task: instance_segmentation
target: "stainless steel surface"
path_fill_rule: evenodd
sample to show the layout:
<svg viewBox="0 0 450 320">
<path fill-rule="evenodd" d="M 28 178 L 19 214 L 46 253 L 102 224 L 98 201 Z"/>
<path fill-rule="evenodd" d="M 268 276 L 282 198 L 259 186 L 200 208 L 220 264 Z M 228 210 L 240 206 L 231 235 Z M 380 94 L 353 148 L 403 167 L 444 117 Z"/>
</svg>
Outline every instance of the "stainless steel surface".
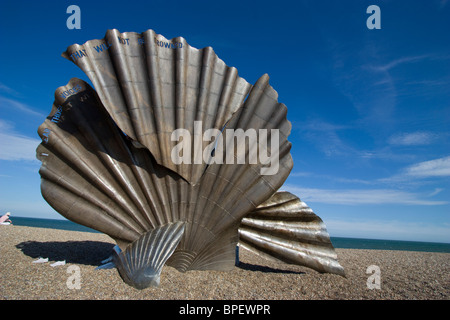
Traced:
<svg viewBox="0 0 450 320">
<path fill-rule="evenodd" d="M 302 265 L 321 272 L 333 273 L 345 276 L 344 269 L 339 263 L 324 223 L 306 204 L 297 197 L 288 192 L 278 192 L 244 217 L 239 228 L 239 245 L 259 255 L 278 260 L 288 263 Z"/>
<path fill-rule="evenodd" d="M 221 129 L 231 117 L 241 106 L 251 87 L 249 83 L 238 76 L 237 69 L 226 65 L 215 53 L 211 47 L 200 49 L 193 48 L 181 37 L 169 40 L 151 30 L 141 34 L 132 32 L 120 33 L 117 29 L 107 31 L 104 39 L 87 41 L 84 45 L 73 44 L 62 55 L 72 61 L 88 75 L 104 105 L 118 126 L 131 138 L 148 148 L 158 163 L 178 173 L 189 182 L 193 184 L 198 182 L 206 167 L 205 163 L 196 163 L 192 152 L 191 164 L 175 164 L 171 159 L 171 150 L 178 143 L 171 140 L 171 133 L 178 128 L 185 128 L 194 136 L 194 121 L 202 121 L 204 128 Z M 207 143 L 203 142 L 202 151 Z"/>
<path fill-rule="evenodd" d="M 126 250 L 119 252 L 115 252 L 114 258 L 114 262 L 121 276 L 126 283 L 138 289 L 143 289 L 150 286 L 158 286 L 160 282 L 160 274 L 165 263 L 177 246 L 184 231 L 184 223 L 180 222 L 176 222 L 163 225 L 149 231 L 124 249 Z"/>
<path fill-rule="evenodd" d="M 146 148 L 137 148 L 119 129 L 103 107 L 94 90 L 82 80 L 72 79 L 68 85 L 57 89 L 52 112 L 38 130 L 43 141 L 37 150 L 38 157 L 42 162 L 40 173 L 42 178 L 41 187 L 44 198 L 59 212 L 68 219 L 108 234 L 115 239 L 122 249 L 146 232 L 166 223 L 181 221 L 186 222 L 185 231 L 177 248 L 168 263 L 183 271 L 191 269 L 208 269 L 229 270 L 234 266 L 236 245 L 238 240 L 238 227 L 243 216 L 274 193 L 286 179 L 292 167 L 292 159 L 289 152 L 290 145 L 283 134 L 279 136 L 280 144 L 285 149 L 280 154 L 280 169 L 278 175 L 262 176 L 259 169 L 264 164 L 212 164 L 208 166 L 199 184 L 193 186 L 174 172 L 155 163 L 151 154 Z M 256 105 L 255 100 L 259 95 L 274 92 L 267 82 L 268 78 L 264 77 L 250 94 L 245 105 L 229 123 L 228 128 L 245 128 L 255 123 L 247 118 L 252 115 Z M 273 108 L 271 120 L 278 117 L 276 124 L 284 128 L 287 135 L 291 127 L 285 118 L 286 108 L 276 103 L 271 97 L 267 99 L 267 108 Z M 62 97 L 62 92 L 73 92 L 76 87 L 76 93 L 68 97 Z M 242 149 L 243 145 L 236 144 L 236 150 Z M 257 120 L 262 127 L 268 124 Z"/>
<path fill-rule="evenodd" d="M 163 261 L 179 270 L 231 270 L 235 264 L 235 251 L 237 243 L 258 253 L 291 263 L 301 264 L 323 272 L 343 274 L 322 221 L 295 196 L 285 193 L 276 193 L 288 176 L 293 166 L 288 138 L 291 129 L 286 106 L 278 102 L 278 94 L 269 84 L 269 75 L 264 75 L 252 86 L 237 75 L 237 70 L 228 66 L 216 56 L 211 48 L 197 49 L 190 47 L 183 38 L 166 39 L 150 30 L 143 33 L 122 33 L 110 29 L 103 40 L 91 40 L 82 45 L 71 45 L 63 55 L 77 64 L 89 76 L 97 92 L 84 81 L 74 78 L 66 85 L 57 89 L 51 113 L 38 130 L 43 141 L 37 149 L 37 157 L 43 162 L 40 170 L 42 196 L 57 211 L 68 219 L 108 234 L 119 244 L 124 257 L 133 262 L 136 268 L 125 268 L 124 260 L 116 259 L 120 273 L 127 283 L 139 288 L 156 284 L 160 269 L 154 267 L 154 263 Z M 193 138 L 197 135 L 195 121 L 201 121 L 203 130 L 214 128 L 223 132 L 214 138 L 227 146 L 217 144 L 210 158 L 224 160 L 208 163 L 174 164 L 171 152 L 178 142 L 171 141 L 171 133 L 178 128 L 186 129 Z M 184 226 L 168 240 L 171 256 L 145 256 L 137 253 L 136 248 L 150 248 L 162 245 L 152 232 L 179 222 Z M 253 151 L 263 144 L 234 137 L 239 132 L 266 132 L 266 161 L 249 161 Z M 200 152 L 212 152 L 210 140 L 197 144 L 193 141 L 191 160 Z M 152 269 L 150 278 L 142 276 Z M 262 173 L 275 168 L 271 175 Z M 234 145 L 230 149 L 227 143 L 232 141 Z M 230 156 L 232 163 L 225 161 Z"/>
</svg>

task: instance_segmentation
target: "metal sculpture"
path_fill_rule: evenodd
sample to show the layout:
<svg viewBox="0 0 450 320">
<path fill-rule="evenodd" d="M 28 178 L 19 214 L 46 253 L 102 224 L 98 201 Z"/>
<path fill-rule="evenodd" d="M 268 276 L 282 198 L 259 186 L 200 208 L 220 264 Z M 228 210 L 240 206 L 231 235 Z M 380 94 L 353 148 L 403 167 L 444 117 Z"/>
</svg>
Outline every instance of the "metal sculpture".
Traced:
<svg viewBox="0 0 450 320">
<path fill-rule="evenodd" d="M 201 50 L 190 47 L 182 37 L 168 40 L 150 30 L 143 33 L 121 33 L 110 29 L 103 40 L 91 40 L 82 45 L 71 45 L 63 55 L 73 61 L 84 70 L 94 84 L 96 91 L 82 80 L 73 78 L 67 85 L 56 89 L 53 109 L 38 131 L 43 141 L 37 150 L 37 157 L 43 162 L 40 170 L 42 195 L 53 208 L 68 219 L 108 234 L 117 242 L 114 263 L 125 282 L 139 289 L 159 284 L 159 275 L 165 262 L 179 270 L 230 270 L 235 264 L 235 251 L 237 243 L 255 252 L 286 262 L 303 265 L 319 271 L 343 274 L 323 222 L 298 198 L 286 192 L 277 192 L 286 179 L 293 165 L 288 138 L 292 124 L 286 119 L 287 108 L 277 101 L 277 92 L 268 84 L 269 76 L 263 75 L 253 87 L 237 75 L 237 70 L 225 65 L 209 47 Z M 261 133 L 260 141 L 252 141 L 250 133 Z M 251 161 L 258 150 L 261 161 Z"/>
</svg>

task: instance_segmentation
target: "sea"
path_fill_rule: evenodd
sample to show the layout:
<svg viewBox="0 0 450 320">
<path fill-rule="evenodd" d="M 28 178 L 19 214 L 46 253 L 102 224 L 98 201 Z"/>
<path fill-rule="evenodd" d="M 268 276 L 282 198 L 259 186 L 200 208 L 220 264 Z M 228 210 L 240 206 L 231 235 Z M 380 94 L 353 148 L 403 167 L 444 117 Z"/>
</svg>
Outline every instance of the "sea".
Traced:
<svg viewBox="0 0 450 320">
<path fill-rule="evenodd" d="M 393 250 L 431 252 L 439 252 L 450 253 L 450 243 L 421 242 L 415 241 L 386 240 L 374 239 L 350 238 L 340 237 L 330 237 L 331 242 L 335 248 L 360 249 Z M 66 230 L 75 231 L 99 233 L 98 231 L 75 223 L 68 220 L 34 218 L 22 217 L 11 217 L 13 225 L 34 227 Z"/>
</svg>

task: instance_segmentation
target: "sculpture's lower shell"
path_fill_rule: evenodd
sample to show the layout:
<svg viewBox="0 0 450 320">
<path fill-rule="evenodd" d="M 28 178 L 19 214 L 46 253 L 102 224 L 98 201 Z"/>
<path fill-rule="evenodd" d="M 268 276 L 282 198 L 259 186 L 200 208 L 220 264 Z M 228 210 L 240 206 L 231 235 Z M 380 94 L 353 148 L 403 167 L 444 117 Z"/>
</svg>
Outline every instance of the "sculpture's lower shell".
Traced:
<svg viewBox="0 0 450 320">
<path fill-rule="evenodd" d="M 160 274 L 163 266 L 167 260 L 171 255 L 177 246 L 184 231 L 184 223 L 180 222 L 176 222 L 160 226 L 147 232 L 131 244 L 122 252 L 115 252 L 114 258 L 114 262 L 120 274 L 125 282 L 138 289 L 143 289 L 149 286 L 158 286 L 160 281 Z"/>
</svg>

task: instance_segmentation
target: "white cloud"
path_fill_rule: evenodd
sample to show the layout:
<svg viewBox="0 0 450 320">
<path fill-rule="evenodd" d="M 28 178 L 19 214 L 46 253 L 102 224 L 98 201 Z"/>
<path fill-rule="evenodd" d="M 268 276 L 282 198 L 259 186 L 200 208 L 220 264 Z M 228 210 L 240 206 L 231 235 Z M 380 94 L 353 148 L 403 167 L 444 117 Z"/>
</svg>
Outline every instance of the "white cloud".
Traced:
<svg viewBox="0 0 450 320">
<path fill-rule="evenodd" d="M 416 62 L 421 61 L 427 58 L 430 58 L 430 55 L 419 55 L 417 56 L 408 56 L 397 59 L 383 65 L 371 65 L 369 68 L 375 71 L 382 72 L 389 71 L 399 65 L 407 63 L 412 63 Z"/>
<path fill-rule="evenodd" d="M 36 160 L 36 149 L 41 141 L 39 140 L 20 135 L 0 133 L 1 148 L 0 149 L 0 160 Z"/>
<path fill-rule="evenodd" d="M 394 135 L 390 137 L 389 142 L 389 143 L 393 145 L 410 146 L 427 145 L 431 143 L 435 140 L 436 136 L 436 135 L 431 133 L 425 132 L 414 132 L 412 133 L 403 133 Z"/>
<path fill-rule="evenodd" d="M 439 1 L 440 5 L 440 9 L 443 9 L 449 2 L 449 0 L 441 0 Z"/>
<path fill-rule="evenodd" d="M 292 177 L 306 177 L 311 176 L 314 174 L 307 172 L 291 172 L 290 175 Z"/>
<path fill-rule="evenodd" d="M 346 143 L 339 135 L 339 131 L 346 130 L 352 128 L 345 126 L 332 124 L 322 120 L 316 119 L 295 127 L 301 131 L 303 136 L 310 141 L 314 142 L 317 148 L 327 156 L 345 156 L 359 154 L 359 152 Z"/>
<path fill-rule="evenodd" d="M 16 96 L 20 96 L 20 93 L 19 93 L 13 89 L 0 82 L 0 91 L 2 91 L 8 93 L 8 94 Z"/>
<path fill-rule="evenodd" d="M 36 160 L 36 149 L 41 141 L 37 139 L 28 137 L 14 132 L 12 126 L 8 124 L 0 119 L 0 160 Z"/>
<path fill-rule="evenodd" d="M 401 184 L 407 182 L 409 185 L 427 182 L 427 181 L 423 179 L 436 178 L 441 178 L 450 176 L 450 156 L 426 161 L 414 164 L 409 166 L 405 168 L 399 173 L 390 177 L 386 178 L 378 179 L 377 182 L 390 184 L 392 183 L 396 184 L 400 183 Z"/>
<path fill-rule="evenodd" d="M 372 239 L 383 239 L 400 240 L 419 241 L 450 242 L 450 225 L 446 224 L 436 225 L 425 222 L 406 222 L 391 220 L 382 221 L 380 220 L 354 221 L 329 220 L 325 221 L 330 236 L 343 237 L 369 238 Z"/>
<path fill-rule="evenodd" d="M 357 205 L 368 204 L 372 205 L 383 204 L 422 205 L 426 206 L 437 205 L 444 205 L 450 203 L 446 201 L 427 200 L 423 199 L 423 194 L 401 191 L 393 189 L 373 189 L 369 190 L 351 189 L 340 189 L 342 190 L 330 189 L 302 188 L 290 185 L 284 185 L 283 189 L 296 195 L 306 202 L 312 202 L 345 205 Z"/>
<path fill-rule="evenodd" d="M 21 102 L 11 99 L 3 97 L 0 96 L 0 105 L 4 108 L 6 109 L 19 110 L 34 116 L 37 116 L 41 118 L 47 117 L 43 114 L 39 112 L 35 111 L 29 106 Z"/>
<path fill-rule="evenodd" d="M 433 160 L 426 161 L 418 163 L 406 168 L 405 173 L 406 176 L 421 178 L 432 177 L 439 177 L 450 176 L 450 156 L 446 157 Z"/>
</svg>

